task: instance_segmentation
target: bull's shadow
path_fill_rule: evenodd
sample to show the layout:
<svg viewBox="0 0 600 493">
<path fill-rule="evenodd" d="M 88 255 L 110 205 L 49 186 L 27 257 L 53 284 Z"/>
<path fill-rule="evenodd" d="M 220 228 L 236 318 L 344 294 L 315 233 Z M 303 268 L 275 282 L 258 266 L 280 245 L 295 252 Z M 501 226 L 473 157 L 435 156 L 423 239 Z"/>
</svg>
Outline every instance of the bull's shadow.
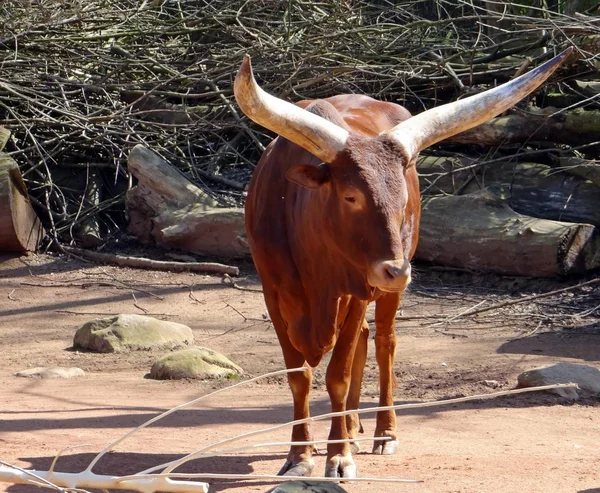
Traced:
<svg viewBox="0 0 600 493">
<path fill-rule="evenodd" d="M 251 474 L 255 473 L 252 463 L 257 462 L 268 461 L 273 463 L 273 475 L 286 458 L 287 452 L 280 451 L 267 455 L 256 454 L 248 455 L 223 456 L 193 460 L 178 468 L 173 472 L 186 473 L 245 474 Z M 121 453 L 111 452 L 103 457 L 93 469 L 94 474 L 103 475 L 122 476 L 136 473 L 150 468 L 154 466 L 179 459 L 183 455 L 166 454 Z M 96 454 L 92 453 L 80 453 L 59 457 L 54 470 L 58 472 L 75 473 L 83 471 L 94 458 Z M 245 481 L 221 479 L 217 480 L 207 478 L 197 480 L 209 483 L 211 492 L 230 491 L 244 491 L 250 483 Z M 52 463 L 54 457 L 24 457 L 20 459 L 28 464 L 25 468 L 36 470 L 48 470 Z M 6 488 L 7 493 L 38 493 L 42 491 L 39 487 L 32 485 L 13 485 Z M 253 486 L 264 485 L 264 489 L 272 483 L 262 482 L 251 482 Z M 87 491 L 100 493 L 100 490 L 87 489 Z"/>
</svg>

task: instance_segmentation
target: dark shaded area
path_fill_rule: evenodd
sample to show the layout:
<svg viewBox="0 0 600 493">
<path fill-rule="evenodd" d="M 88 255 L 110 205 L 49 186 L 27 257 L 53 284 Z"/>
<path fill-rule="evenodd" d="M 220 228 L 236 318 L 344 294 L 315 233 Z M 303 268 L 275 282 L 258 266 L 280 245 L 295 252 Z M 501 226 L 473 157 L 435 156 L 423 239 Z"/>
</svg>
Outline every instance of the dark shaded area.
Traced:
<svg viewBox="0 0 600 493">
<path fill-rule="evenodd" d="M 600 361 L 600 331 L 595 325 L 592 332 L 586 332 L 585 328 L 581 328 L 576 331 L 571 330 L 556 332 L 546 332 L 534 335 L 530 337 L 509 341 L 501 345 L 497 350 L 498 353 L 523 354 L 531 354 L 544 355 L 565 358 L 571 358 L 585 361 L 596 362 Z"/>
<path fill-rule="evenodd" d="M 243 474 L 251 474 L 255 471 L 251 463 L 269 460 L 284 461 L 286 454 L 278 452 L 268 455 L 253 454 L 249 455 L 223 456 L 193 460 L 176 469 L 175 472 L 186 473 Z M 180 459 L 183 455 L 167 454 L 154 454 L 113 452 L 104 456 L 94 468 L 93 472 L 97 474 L 122 476 L 136 473 L 160 464 Z M 55 466 L 56 471 L 71 473 L 76 473 L 84 470 L 97 454 L 89 453 L 80 453 L 60 457 Z M 249 483 L 235 480 L 215 480 L 207 478 L 196 480 L 210 483 L 210 491 L 214 492 L 238 490 L 242 492 Z M 41 470 L 48 470 L 55 457 L 24 457 L 19 459 L 30 464 L 28 469 Z M 7 493 L 38 493 L 42 490 L 35 486 L 25 485 L 12 485 L 7 488 Z M 251 483 L 255 485 L 264 485 L 265 489 L 270 483 L 262 481 Z M 99 490 L 89 489 L 91 493 Z"/>
</svg>

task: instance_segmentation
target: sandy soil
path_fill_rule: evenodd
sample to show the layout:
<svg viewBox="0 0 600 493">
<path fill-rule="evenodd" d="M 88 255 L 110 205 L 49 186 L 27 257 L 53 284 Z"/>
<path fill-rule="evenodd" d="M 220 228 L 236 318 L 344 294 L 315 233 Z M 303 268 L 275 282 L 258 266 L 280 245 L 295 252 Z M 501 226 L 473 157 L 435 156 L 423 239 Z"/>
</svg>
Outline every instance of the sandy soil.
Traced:
<svg viewBox="0 0 600 493">
<path fill-rule="evenodd" d="M 244 368 L 248 377 L 283 368 L 280 351 L 260 293 L 234 289 L 218 277 L 133 270 L 83 264 L 47 256 L 0 259 L 0 460 L 35 469 L 47 469 L 56 453 L 67 446 L 80 447 L 65 451 L 56 466 L 56 470 L 78 472 L 108 443 L 165 409 L 238 382 L 232 381 L 154 381 L 143 377 L 161 352 L 137 352 L 122 354 L 96 354 L 77 352 L 70 349 L 75 330 L 88 319 L 120 313 L 145 313 L 186 324 L 193 329 L 197 343 L 224 353 Z M 382 457 L 363 452 L 354 457 L 361 477 L 420 479 L 419 484 L 355 483 L 342 485 L 349 492 L 471 492 L 475 493 L 600 492 L 600 411 L 597 399 L 571 403 L 551 394 L 496 399 L 400 413 L 401 449 L 399 455 Z M 599 332 L 536 331 L 532 336 L 522 338 L 531 328 L 502 320 L 465 330 L 457 338 L 409 319 L 398 323 L 399 347 L 396 369 L 398 379 L 397 404 L 493 392 L 486 380 L 496 380 L 500 389 L 514 388 L 516 375 L 522 370 L 557 361 L 585 362 L 600 367 Z M 132 436 L 100 461 L 94 472 L 122 475 L 160 464 L 224 438 L 286 422 L 292 418 L 290 393 L 284 378 L 271 378 L 211 397 L 177 413 Z M 284 463 L 286 447 L 256 449 L 192 462 L 181 470 L 194 472 L 272 474 Z M 406 296 L 404 314 L 411 317 L 442 312 L 455 313 L 457 297 L 438 297 L 412 292 Z M 85 378 L 70 380 L 35 380 L 14 377 L 14 372 L 36 366 L 78 366 L 86 372 Z M 265 492 L 273 483 L 211 480 L 211 491 Z M 316 375 L 312 397 L 312 414 L 328 412 L 322 365 Z M 371 356 L 367 371 L 362 407 L 376 404 L 376 366 Z M 239 444 L 288 440 L 288 430 L 270 432 Z M 0 483 L 0 492 L 20 493 L 38 491 L 36 487 Z M 249 266 L 242 284 L 253 289 L 261 287 Z M 327 438 L 328 422 L 315 422 L 315 437 Z M 373 415 L 364 418 L 366 436 L 374 430 Z M 318 455 L 316 474 L 324 472 L 325 455 Z"/>
</svg>

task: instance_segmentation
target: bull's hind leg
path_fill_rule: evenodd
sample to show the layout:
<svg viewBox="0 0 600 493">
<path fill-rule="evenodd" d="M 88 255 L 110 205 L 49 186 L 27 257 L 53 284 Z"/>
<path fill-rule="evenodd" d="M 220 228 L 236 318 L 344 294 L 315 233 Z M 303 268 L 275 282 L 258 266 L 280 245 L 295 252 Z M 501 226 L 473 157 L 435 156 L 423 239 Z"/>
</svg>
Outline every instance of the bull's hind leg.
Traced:
<svg viewBox="0 0 600 493">
<path fill-rule="evenodd" d="M 393 391 L 396 386 L 396 380 L 393 369 L 396 349 L 395 318 L 402 294 L 390 293 L 382 296 L 376 301 L 375 321 L 376 325 L 375 345 L 376 349 L 376 357 L 379 369 L 380 393 L 379 406 L 393 406 Z M 389 441 L 374 441 L 373 453 L 384 455 L 394 454 L 398 451 L 399 445 L 397 437 L 396 414 L 394 410 L 382 411 L 377 413 L 375 437 L 390 437 Z"/>
<path fill-rule="evenodd" d="M 347 401 L 347 409 L 358 409 L 360 404 L 360 400 L 363 377 L 367 356 L 369 329 L 367 322 L 364 318 L 363 321 L 353 360 L 351 381 Z M 357 438 L 358 434 L 363 432 L 363 428 L 358 414 L 346 415 L 346 424 L 348 432 L 350 438 Z M 361 450 L 358 442 L 352 442 L 351 447 L 352 453 L 357 453 Z"/>
<path fill-rule="evenodd" d="M 287 326 L 281 315 L 277 294 L 269 294 L 265 293 L 265 301 L 283 353 L 285 364 L 288 369 L 301 367 L 305 365 L 305 359 L 300 352 L 293 347 L 288 336 Z M 309 417 L 309 393 L 312 380 L 312 370 L 308 368 L 303 372 L 288 373 L 288 382 L 293 396 L 294 420 L 301 419 Z M 314 467 L 312 456 L 313 445 L 303 445 L 291 446 L 285 463 L 277 475 L 302 476 L 310 476 Z M 309 422 L 304 424 L 295 425 L 292 430 L 291 440 L 295 442 L 303 442 L 313 440 Z"/>
</svg>

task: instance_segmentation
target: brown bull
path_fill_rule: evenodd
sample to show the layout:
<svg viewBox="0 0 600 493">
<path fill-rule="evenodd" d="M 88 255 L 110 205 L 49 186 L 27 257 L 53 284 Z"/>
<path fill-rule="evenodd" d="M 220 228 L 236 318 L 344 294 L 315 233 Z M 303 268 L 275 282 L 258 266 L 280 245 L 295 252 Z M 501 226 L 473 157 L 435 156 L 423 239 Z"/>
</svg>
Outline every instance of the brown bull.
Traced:
<svg viewBox="0 0 600 493">
<path fill-rule="evenodd" d="M 325 376 L 333 412 L 357 408 L 367 350 L 368 327 L 364 319 L 368 303 L 376 300 L 376 357 L 380 373 L 380 405 L 393 405 L 393 364 L 396 350 L 395 317 L 403 293 L 411 278 L 410 261 L 417 246 L 420 211 L 420 198 L 415 163 L 419 152 L 432 144 L 473 127 L 508 109 L 546 80 L 571 50 L 517 79 L 486 92 L 412 116 L 401 106 L 358 95 L 343 95 L 294 105 L 263 92 L 253 78 L 249 57 L 245 57 L 233 87 L 238 104 L 249 118 L 280 135 L 266 149 L 253 175 L 246 203 L 246 227 L 253 259 L 262 281 L 265 300 L 288 368 L 317 365 L 327 351 L 334 350 Z M 355 477 L 356 471 L 349 443 L 329 444 L 325 474 L 332 477 Z M 374 436 L 389 438 L 375 442 L 374 453 L 391 454 L 398 450 L 395 412 L 378 412 Z M 288 375 L 294 403 L 294 420 L 308 417 L 311 370 Z M 280 474 L 309 475 L 313 468 L 312 445 L 292 446 Z M 355 418 L 332 418 L 330 440 L 356 438 L 360 422 Z M 293 428 L 292 440 L 298 442 L 312 440 L 308 423 Z"/>
</svg>

